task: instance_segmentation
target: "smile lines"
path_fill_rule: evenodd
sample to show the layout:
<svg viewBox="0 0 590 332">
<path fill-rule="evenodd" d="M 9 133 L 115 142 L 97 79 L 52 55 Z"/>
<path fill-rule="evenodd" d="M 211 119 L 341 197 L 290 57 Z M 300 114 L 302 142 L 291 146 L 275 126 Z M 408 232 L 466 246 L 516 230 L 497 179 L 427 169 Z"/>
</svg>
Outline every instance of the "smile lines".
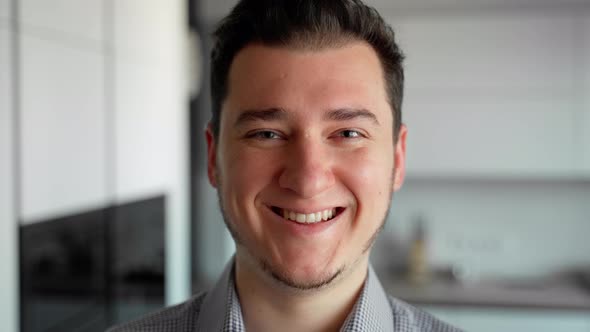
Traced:
<svg viewBox="0 0 590 332">
<path fill-rule="evenodd" d="M 340 213 L 343 208 L 336 208 L 328 209 L 321 211 L 313 213 L 304 214 L 276 207 L 272 207 L 273 212 L 287 220 L 294 221 L 301 224 L 312 224 L 333 219 L 335 217 Z"/>
</svg>

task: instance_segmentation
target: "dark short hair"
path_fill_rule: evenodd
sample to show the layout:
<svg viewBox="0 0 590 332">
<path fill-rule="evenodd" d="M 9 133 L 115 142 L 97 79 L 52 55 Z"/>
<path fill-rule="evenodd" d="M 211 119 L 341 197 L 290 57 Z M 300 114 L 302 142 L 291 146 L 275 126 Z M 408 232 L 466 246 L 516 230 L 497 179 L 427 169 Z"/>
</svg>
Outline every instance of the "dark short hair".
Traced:
<svg viewBox="0 0 590 332">
<path fill-rule="evenodd" d="M 389 103 L 392 109 L 394 141 L 397 141 L 401 123 L 401 108 L 403 96 L 404 74 L 402 63 L 404 56 L 395 41 L 394 31 L 383 19 L 375 9 L 364 4 L 359 0 L 241 0 L 220 23 L 213 35 L 215 42 L 211 55 L 211 81 L 212 115 L 211 123 L 214 136 L 218 139 L 222 104 L 228 93 L 228 78 L 231 65 L 237 53 L 252 42 L 270 46 L 291 47 L 298 49 L 322 49 L 328 47 L 340 46 L 352 41 L 365 41 L 376 51 L 382 66 Z"/>
</svg>

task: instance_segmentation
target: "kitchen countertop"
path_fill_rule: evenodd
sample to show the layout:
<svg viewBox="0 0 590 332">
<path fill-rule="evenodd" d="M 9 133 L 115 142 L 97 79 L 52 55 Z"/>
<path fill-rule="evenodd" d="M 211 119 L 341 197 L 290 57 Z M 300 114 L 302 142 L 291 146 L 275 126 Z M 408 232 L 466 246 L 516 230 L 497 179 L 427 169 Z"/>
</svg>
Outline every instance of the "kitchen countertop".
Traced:
<svg viewBox="0 0 590 332">
<path fill-rule="evenodd" d="M 513 308 L 528 309 L 549 309 L 590 311 L 590 289 L 584 287 L 566 279 L 559 279 L 540 281 L 482 281 L 462 282 L 446 280 L 434 280 L 421 286 L 416 286 L 403 279 L 389 278 L 380 278 L 386 291 L 393 296 L 413 304 L 424 305 L 465 306 Z"/>
</svg>

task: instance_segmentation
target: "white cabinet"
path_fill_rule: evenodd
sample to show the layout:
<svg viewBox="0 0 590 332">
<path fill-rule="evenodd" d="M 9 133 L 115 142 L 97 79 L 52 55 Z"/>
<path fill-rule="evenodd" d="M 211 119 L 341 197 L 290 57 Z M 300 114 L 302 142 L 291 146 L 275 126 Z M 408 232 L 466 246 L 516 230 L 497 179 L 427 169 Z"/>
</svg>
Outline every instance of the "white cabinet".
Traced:
<svg viewBox="0 0 590 332">
<path fill-rule="evenodd" d="M 582 140 L 581 148 L 583 149 L 582 154 L 582 163 L 583 175 L 586 177 L 590 177 L 590 102 L 586 102 L 586 108 L 582 115 L 583 117 L 583 127 L 581 135 L 582 137 L 581 142 Z"/>
<path fill-rule="evenodd" d="M 3 23 L 2 20 L 7 21 L 12 17 L 12 4 L 11 0 L 0 0 L 0 27 Z"/>
<path fill-rule="evenodd" d="M 107 163 L 105 129 L 105 68 L 104 45 L 105 3 L 101 0 L 86 0 L 82 1 L 68 0 L 23 0 L 19 3 L 20 48 L 21 122 L 22 206 L 21 217 L 24 222 L 30 222 L 62 214 L 75 213 L 85 209 L 103 206 L 106 201 L 106 167 Z"/>
<path fill-rule="evenodd" d="M 24 0 L 20 0 L 19 3 L 21 29 L 25 32 L 48 38 L 55 38 L 63 42 L 81 45 L 92 43 L 96 46 L 104 40 L 104 17 L 105 1 L 99 0 Z"/>
<path fill-rule="evenodd" d="M 190 293 L 190 267 L 188 179 L 188 103 L 189 99 L 187 84 L 190 74 L 185 57 L 188 53 L 185 2 L 178 0 L 119 0 L 114 2 L 114 69 L 115 149 L 115 199 L 120 202 L 156 194 L 166 194 L 166 302 L 170 304 L 186 299 Z"/>
<path fill-rule="evenodd" d="M 582 105 L 581 114 L 582 123 L 580 132 L 582 153 L 582 168 L 585 175 L 590 177 L 590 15 L 587 15 L 583 22 L 583 39 L 580 59 L 583 59 L 583 85 L 581 89 L 581 95 L 583 99 L 581 103 Z"/>
<path fill-rule="evenodd" d="M 487 11 L 476 11 L 472 14 L 422 15 L 394 17 L 390 20 L 395 29 L 402 48 L 407 57 L 406 62 L 407 79 L 406 86 L 408 95 L 414 99 L 473 100 L 485 99 L 500 100 L 510 98 L 541 98 L 550 99 L 556 96 L 570 95 L 572 87 L 572 76 L 576 69 L 573 62 L 575 24 L 573 15 L 547 12 L 529 13 L 525 11 L 496 13 Z"/>
<path fill-rule="evenodd" d="M 185 185 L 186 178 L 185 160 L 188 150 L 185 151 L 188 108 L 188 97 L 183 54 L 186 41 L 182 13 L 178 11 L 176 2 L 164 1 L 150 1 L 148 6 L 144 1 L 127 0 L 115 2 L 114 33 L 114 44 L 116 51 L 114 61 L 115 112 L 116 162 L 116 183 L 115 193 L 118 200 L 125 200 L 154 193 L 176 193 L 179 184 Z"/>
<path fill-rule="evenodd" d="M 12 178 L 13 134 L 13 106 L 12 102 L 13 98 L 13 85 L 12 81 L 13 77 L 12 62 L 12 32 L 4 28 L 0 28 L 0 161 L 0 200 L 0 214 L 12 209 L 12 203 L 10 203 L 12 195 Z M 0 221 L 6 219 L 0 217 Z"/>
<path fill-rule="evenodd" d="M 0 27 L 0 260 L 3 264 L 3 272 L 0 277 L 0 317 L 3 317 L 2 330 L 9 332 L 14 332 L 18 331 L 17 324 L 18 268 L 17 241 L 18 236 L 17 229 L 17 222 L 14 209 L 13 191 L 14 187 L 13 151 L 14 147 L 13 132 L 12 74 L 11 31 Z"/>
<path fill-rule="evenodd" d="M 413 176 L 484 176 L 553 177 L 570 176 L 575 173 L 576 140 L 574 127 L 576 108 L 574 76 L 577 70 L 574 59 L 576 50 L 574 16 L 564 12 L 501 12 L 475 11 L 472 15 L 450 14 L 434 16 L 429 14 L 390 18 L 406 56 L 406 96 L 404 102 L 403 117 L 409 127 L 408 142 L 408 175 Z"/>
<path fill-rule="evenodd" d="M 494 175 L 519 176 L 559 176 L 573 171 L 574 152 L 573 148 L 574 134 L 572 130 L 573 108 L 570 101 L 557 99 L 550 101 L 490 101 L 486 103 L 467 102 L 461 103 L 450 102 L 434 103 L 417 102 L 406 105 L 404 117 L 408 127 L 407 158 L 408 175 L 445 175 L 460 176 Z"/>
<path fill-rule="evenodd" d="M 103 55 L 22 34 L 20 39 L 21 45 L 21 113 L 22 215 L 23 221 L 28 222 L 66 213 L 75 213 L 88 208 L 103 206 L 106 200 L 105 181 L 105 172 L 106 156 L 105 152 L 104 73 L 104 60 Z"/>
<path fill-rule="evenodd" d="M 170 100 L 167 88 L 161 85 L 171 83 L 170 79 L 163 79 L 158 71 L 148 66 L 142 66 L 131 63 L 118 62 L 116 66 L 116 104 L 115 127 L 117 140 L 115 149 L 116 157 L 116 175 L 115 188 L 116 198 L 123 201 L 152 194 L 167 193 L 171 187 L 170 179 L 178 175 L 178 148 L 176 144 L 174 129 L 175 124 L 170 117 L 171 113 L 179 111 L 170 107 Z"/>
</svg>

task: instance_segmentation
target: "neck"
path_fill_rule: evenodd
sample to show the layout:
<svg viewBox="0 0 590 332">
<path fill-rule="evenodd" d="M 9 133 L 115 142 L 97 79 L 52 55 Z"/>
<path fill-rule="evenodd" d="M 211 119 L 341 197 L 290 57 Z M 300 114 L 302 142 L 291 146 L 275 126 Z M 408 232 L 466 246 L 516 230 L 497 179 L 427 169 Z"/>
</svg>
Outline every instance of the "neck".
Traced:
<svg viewBox="0 0 590 332">
<path fill-rule="evenodd" d="M 368 271 L 368 258 L 364 258 L 352 266 L 340 277 L 335 279 L 331 284 L 316 290 L 303 291 L 290 289 L 267 275 L 261 276 L 265 272 L 255 271 L 251 264 L 241 262 L 237 258 L 235 273 L 236 286 L 247 331 L 315 331 L 319 332 L 330 331 L 338 331 L 352 309 L 363 287 Z"/>
</svg>

